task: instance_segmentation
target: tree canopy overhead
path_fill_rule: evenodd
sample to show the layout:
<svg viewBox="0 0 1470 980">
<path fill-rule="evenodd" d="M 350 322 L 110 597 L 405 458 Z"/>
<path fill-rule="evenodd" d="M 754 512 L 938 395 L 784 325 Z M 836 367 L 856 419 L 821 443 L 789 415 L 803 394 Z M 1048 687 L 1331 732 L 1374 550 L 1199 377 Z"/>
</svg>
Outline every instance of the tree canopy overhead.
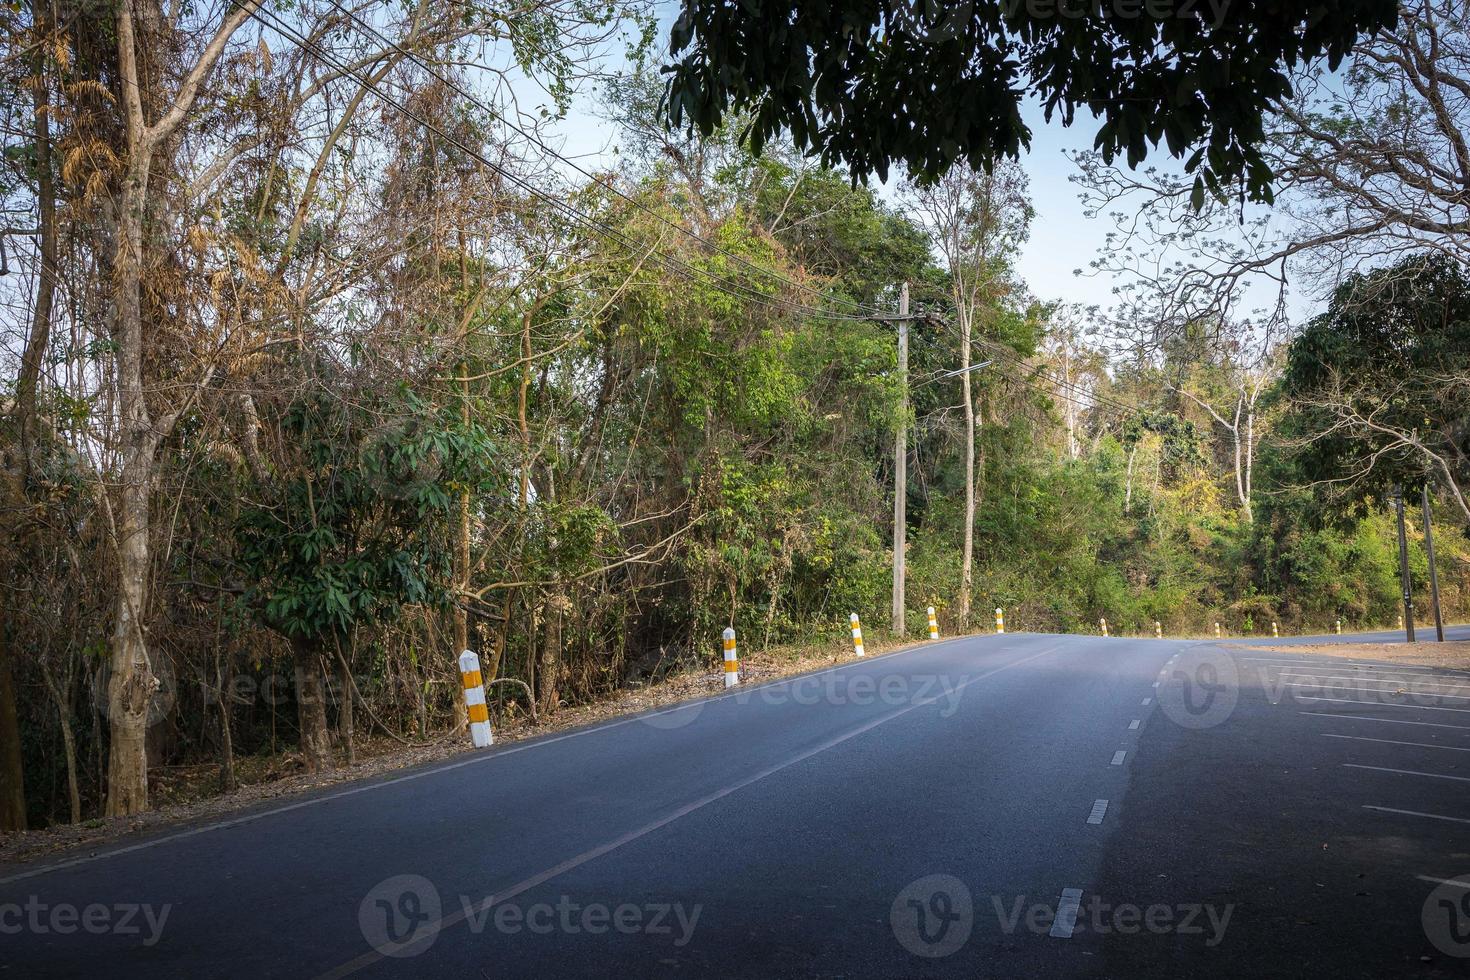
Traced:
<svg viewBox="0 0 1470 980">
<path fill-rule="evenodd" d="M 1301 63 L 1325 57 L 1334 69 L 1360 36 L 1395 23 L 1396 0 L 985 0 L 955 4 L 893 0 L 797 0 L 686 0 L 672 30 L 667 111 L 671 122 L 711 133 L 729 113 L 749 113 L 747 136 L 756 149 L 782 132 L 827 163 L 844 163 L 856 180 L 886 179 L 891 165 L 902 164 L 917 178 L 935 178 L 960 159 L 982 170 L 1029 145 L 1031 132 L 1021 117 L 1021 104 L 1032 92 L 1041 99 L 1049 121 L 1056 112 L 1070 126 L 1079 105 L 1101 119 L 1095 143 L 1108 159 L 1123 155 L 1134 166 L 1163 141 L 1196 177 L 1196 198 L 1239 185 L 1253 200 L 1271 200 L 1271 169 L 1260 154 L 1265 110 L 1291 93 L 1289 71 Z"/>
</svg>

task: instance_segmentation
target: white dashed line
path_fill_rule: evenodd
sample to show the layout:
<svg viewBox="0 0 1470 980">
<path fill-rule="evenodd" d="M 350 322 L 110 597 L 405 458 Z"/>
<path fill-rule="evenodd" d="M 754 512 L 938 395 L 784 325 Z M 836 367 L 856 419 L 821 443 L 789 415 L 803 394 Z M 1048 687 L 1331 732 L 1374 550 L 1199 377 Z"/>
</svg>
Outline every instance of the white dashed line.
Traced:
<svg viewBox="0 0 1470 980">
<path fill-rule="evenodd" d="M 1128 730 L 1137 730 L 1141 723 L 1141 719 L 1134 719 L 1129 723 Z"/>
<path fill-rule="evenodd" d="M 1151 704 L 1152 698 L 1150 697 L 1146 697 L 1141 700 L 1141 705 L 1146 706 Z"/>
<path fill-rule="evenodd" d="M 1064 888 L 1061 893 L 1055 919 L 1048 935 L 1054 938 L 1071 938 L 1074 930 L 1083 890 L 1076 888 Z"/>
<path fill-rule="evenodd" d="M 1122 764 L 1127 754 L 1126 750 L 1117 750 L 1114 754 L 1111 761 L 1111 765 L 1117 766 Z"/>
<path fill-rule="evenodd" d="M 1358 736 L 1345 735 L 1329 733 L 1320 733 L 1325 737 L 1415 747 L 1422 747 L 1466 752 L 1470 752 L 1470 747 L 1455 746 L 1432 743 L 1425 743 Z"/>
<path fill-rule="evenodd" d="M 1417 811 L 1407 810 L 1371 805 L 1363 805 L 1363 808 L 1375 811 L 1395 814 L 1415 816 L 1444 821 L 1470 824 L 1470 819 L 1428 813 Z"/>
<path fill-rule="evenodd" d="M 1470 782 L 1470 777 L 1458 776 L 1376 766 L 1348 763 L 1341 763 L 1343 767 L 1423 777 L 1465 782 Z"/>
<path fill-rule="evenodd" d="M 1109 805 L 1109 800 L 1105 799 L 1098 799 L 1094 803 L 1090 814 L 1086 822 L 1091 825 L 1098 825 L 1102 824 L 1105 814 Z"/>
</svg>

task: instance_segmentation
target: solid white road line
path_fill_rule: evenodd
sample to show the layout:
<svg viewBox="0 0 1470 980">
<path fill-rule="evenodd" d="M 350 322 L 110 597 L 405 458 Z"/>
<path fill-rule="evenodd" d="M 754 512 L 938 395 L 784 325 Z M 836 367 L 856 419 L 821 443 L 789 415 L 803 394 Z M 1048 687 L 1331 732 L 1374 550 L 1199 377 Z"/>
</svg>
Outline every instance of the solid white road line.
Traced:
<svg viewBox="0 0 1470 980">
<path fill-rule="evenodd" d="M 867 722 L 670 812 L 642 826 L 562 862 L 474 904 L 464 903 L 459 911 L 446 915 L 430 927 L 412 945 L 402 947 L 401 952 L 428 943 L 441 932 L 473 916 L 482 916 L 487 910 L 539 885 L 659 830 L 677 820 L 807 759 L 811 758 L 921 707 L 936 704 L 941 696 L 936 695 L 921 700 Z M 319 975 L 318 980 L 347 977 L 382 960 L 386 954 L 374 949 Z M 1062 647 L 1058 645 L 985 672 L 956 685 L 950 690 L 958 690 L 1004 671 L 1058 652 Z"/>
<path fill-rule="evenodd" d="M 1368 682 L 1383 684 L 1396 684 L 1407 688 L 1411 686 L 1418 687 L 1428 686 L 1443 687 L 1459 690 L 1466 690 L 1470 685 L 1470 679 L 1465 679 L 1422 674 L 1408 675 L 1328 675 L 1303 671 L 1283 671 L 1278 674 L 1278 679 L 1293 677 L 1308 678 L 1320 684 L 1326 684 L 1332 682 L 1345 682 L 1357 684 Z"/>
<path fill-rule="evenodd" d="M 1373 693 L 1391 693 L 1395 690 L 1433 698 L 1459 698 L 1464 701 L 1464 696 L 1444 692 L 1449 691 L 1470 692 L 1470 683 L 1459 682 L 1452 685 L 1428 685 L 1406 677 L 1400 681 L 1397 677 L 1318 677 L 1311 674 L 1286 673 L 1275 680 L 1290 688 L 1322 688 L 1332 692 L 1340 690 Z M 1297 680 L 1285 680 L 1289 677 L 1304 677 L 1312 683 L 1302 683 Z M 1376 684 L 1376 688 L 1368 687 Z"/>
<path fill-rule="evenodd" d="M 1422 812 L 1371 805 L 1363 805 L 1363 808 L 1375 811 L 1402 815 L 1406 815 L 1466 824 L 1470 824 L 1470 819 Z"/>
<path fill-rule="evenodd" d="M 1101 825 L 1109 805 L 1109 800 L 1105 799 L 1098 799 L 1094 803 L 1090 814 L 1086 822 L 1091 825 Z"/>
<path fill-rule="evenodd" d="M 692 699 L 665 709 L 639 713 L 553 736 L 529 739 L 525 742 L 385 780 L 371 782 L 227 820 L 214 822 L 129 845 L 29 869 L 0 879 L 2 885 L 85 864 L 244 824 L 469 766 L 490 763 L 521 752 L 634 724 L 649 719 L 732 698 L 750 698 L 759 691 L 858 667 L 870 667 L 878 661 L 937 649 L 974 640 L 976 636 L 962 636 L 926 645 L 920 644 L 804 674 L 794 675 L 724 694 Z M 1062 649 L 1058 646 L 995 669 L 951 689 L 955 690 L 990 674 Z"/>
<path fill-rule="evenodd" d="M 1243 662 L 1250 662 L 1257 665 L 1252 669 L 1265 670 L 1275 668 L 1304 667 L 1316 668 L 1323 671 L 1336 670 L 1385 671 L 1402 671 L 1418 673 L 1431 673 L 1436 670 L 1444 670 L 1448 668 L 1431 668 L 1420 665 L 1365 663 L 1346 661 L 1331 662 L 1318 660 L 1297 660 L 1293 661 L 1271 660 L 1256 660 L 1252 658 L 1241 658 Z M 1434 676 L 1456 677 L 1462 675 L 1454 673 L 1436 674 Z"/>
<path fill-rule="evenodd" d="M 1440 698 L 1470 701 L 1470 696 L 1445 694 L 1432 692 L 1404 690 L 1402 696 L 1417 696 L 1429 698 Z M 1315 690 L 1336 691 L 1338 686 L 1319 683 L 1312 684 L 1288 683 L 1280 686 L 1284 688 L 1302 688 Z M 1381 694 L 1398 697 L 1400 692 L 1383 690 L 1379 691 L 1371 691 L 1359 689 L 1354 693 L 1367 694 Z"/>
<path fill-rule="evenodd" d="M 1071 938 L 1074 930 L 1083 890 L 1076 888 L 1064 888 L 1061 893 L 1055 919 L 1049 933 L 1052 938 Z"/>
<path fill-rule="evenodd" d="M 1387 723 L 1420 727 L 1432 727 L 1466 731 L 1470 731 L 1470 726 L 1423 722 L 1395 719 L 1326 712 L 1316 712 L 1300 711 L 1299 714 L 1311 717 L 1338 718 L 1381 723 Z"/>
<path fill-rule="evenodd" d="M 1129 730 L 1137 730 L 1141 723 L 1141 719 L 1135 719 L 1130 722 L 1129 727 L 1128 725 Z"/>
<path fill-rule="evenodd" d="M 1342 763 L 1342 767 L 1376 771 L 1463 782 L 1470 782 L 1470 777 L 1448 775 L 1417 771 L 1350 763 Z"/>
<path fill-rule="evenodd" d="M 1462 713 L 1470 713 L 1470 708 L 1462 708 L 1426 705 L 1400 704 L 1389 702 L 1365 701 L 1354 699 L 1343 699 L 1314 696 L 1296 695 L 1292 700 L 1301 701 L 1317 701 L 1342 704 L 1358 704 L 1397 708 L 1407 708 L 1421 710 L 1431 710 L 1448 711 Z"/>
<path fill-rule="evenodd" d="M 1126 750 L 1117 750 L 1114 754 L 1111 761 L 1111 765 L 1117 766 L 1122 764 L 1127 754 Z"/>
<path fill-rule="evenodd" d="M 1426 743 L 1356 736 L 1327 733 L 1320 733 L 1323 737 L 1389 744 L 1414 747 L 1424 747 L 1457 751 L 1470 752 L 1470 747 L 1444 745 L 1433 743 Z"/>
<path fill-rule="evenodd" d="M 1438 885 L 1449 885 L 1465 889 L 1470 889 L 1470 880 L 1462 879 L 1446 879 L 1424 875 L 1415 875 L 1415 878 L 1421 881 Z"/>
</svg>

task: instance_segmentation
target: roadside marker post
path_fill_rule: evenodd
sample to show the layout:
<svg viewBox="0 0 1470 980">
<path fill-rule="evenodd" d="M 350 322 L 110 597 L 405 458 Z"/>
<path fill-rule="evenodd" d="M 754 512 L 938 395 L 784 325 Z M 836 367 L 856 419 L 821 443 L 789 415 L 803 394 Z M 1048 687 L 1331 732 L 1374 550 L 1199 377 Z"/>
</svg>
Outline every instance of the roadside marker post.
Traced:
<svg viewBox="0 0 1470 980">
<path fill-rule="evenodd" d="M 474 652 L 465 649 L 458 658 L 469 726 L 473 744 L 477 748 L 485 748 L 491 746 L 493 739 L 489 721 L 479 658 Z"/>
<path fill-rule="evenodd" d="M 1003 608 L 999 607 L 995 607 L 995 628 L 997 634 L 1004 634 L 1005 632 Z"/>
<path fill-rule="evenodd" d="M 738 685 L 740 681 L 739 672 L 738 655 L 735 630 L 731 627 L 727 627 L 723 632 L 723 650 L 725 687 L 729 688 Z"/>
<path fill-rule="evenodd" d="M 1214 634 L 1216 638 L 1220 638 L 1222 634 L 1221 633 L 1221 628 L 1219 623 L 1215 621 L 1214 626 Z"/>
<path fill-rule="evenodd" d="M 1162 638 L 1162 630 L 1160 621 L 1155 621 L 1154 626 L 1155 638 Z"/>
<path fill-rule="evenodd" d="M 1335 633 L 1340 635 L 1342 631 L 1342 623 L 1340 618 L 1335 621 Z"/>
<path fill-rule="evenodd" d="M 935 607 L 929 606 L 927 608 L 929 640 L 938 640 L 939 634 Z"/>
<path fill-rule="evenodd" d="M 1276 621 L 1272 621 L 1272 633 L 1273 637 L 1279 637 L 1278 625 Z"/>
<path fill-rule="evenodd" d="M 855 655 L 860 658 L 865 657 L 865 652 L 859 616 L 856 612 L 850 614 L 850 624 L 852 641 Z"/>
<path fill-rule="evenodd" d="M 1105 618 L 1100 618 L 1099 622 L 1101 635 L 1105 637 L 1109 637 L 1109 632 L 1107 622 Z"/>
</svg>

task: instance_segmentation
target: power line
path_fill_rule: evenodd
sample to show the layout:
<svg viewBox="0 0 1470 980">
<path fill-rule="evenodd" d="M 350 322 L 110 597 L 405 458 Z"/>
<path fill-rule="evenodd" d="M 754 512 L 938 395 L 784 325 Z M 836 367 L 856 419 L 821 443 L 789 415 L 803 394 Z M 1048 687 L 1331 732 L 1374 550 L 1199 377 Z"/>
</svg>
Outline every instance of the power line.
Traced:
<svg viewBox="0 0 1470 980">
<path fill-rule="evenodd" d="M 576 223 L 633 251 L 655 256 L 670 270 L 693 281 L 706 280 L 709 285 L 738 299 L 763 305 L 784 312 L 839 320 L 866 321 L 874 317 L 837 313 L 802 304 L 772 299 L 739 282 L 695 267 L 602 222 L 490 160 L 482 153 L 423 117 L 330 54 L 320 46 L 272 14 L 258 7 L 247 15 L 313 54 L 321 61 L 375 96 L 386 105 L 458 148 L 492 171 L 531 195 L 544 201 Z"/>
<path fill-rule="evenodd" d="M 370 33 L 378 40 L 414 63 L 500 123 L 536 145 L 549 156 L 572 168 L 590 180 L 596 180 L 595 175 L 549 146 L 536 135 L 521 128 L 417 54 L 404 48 L 357 14 L 341 5 L 337 0 L 326 0 L 332 7 Z M 871 315 L 886 319 L 893 316 L 844 297 L 824 295 L 818 288 L 801 283 L 774 270 L 764 269 L 688 228 L 669 219 L 616 187 L 609 184 L 608 188 L 613 194 L 677 232 L 726 257 L 757 274 L 770 277 L 794 289 L 847 306 L 867 318 Z"/>
</svg>

